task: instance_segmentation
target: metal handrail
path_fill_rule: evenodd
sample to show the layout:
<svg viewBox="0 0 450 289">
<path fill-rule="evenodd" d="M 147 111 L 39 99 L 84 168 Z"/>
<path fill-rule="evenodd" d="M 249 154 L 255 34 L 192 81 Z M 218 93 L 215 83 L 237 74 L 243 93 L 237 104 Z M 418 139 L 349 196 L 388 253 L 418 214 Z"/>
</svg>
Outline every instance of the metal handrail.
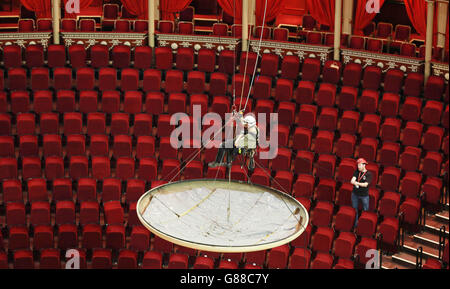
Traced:
<svg viewBox="0 0 450 289">
<path fill-rule="evenodd" d="M 423 250 L 422 246 L 419 246 L 416 251 L 416 269 L 421 269 L 423 264 Z"/>
</svg>

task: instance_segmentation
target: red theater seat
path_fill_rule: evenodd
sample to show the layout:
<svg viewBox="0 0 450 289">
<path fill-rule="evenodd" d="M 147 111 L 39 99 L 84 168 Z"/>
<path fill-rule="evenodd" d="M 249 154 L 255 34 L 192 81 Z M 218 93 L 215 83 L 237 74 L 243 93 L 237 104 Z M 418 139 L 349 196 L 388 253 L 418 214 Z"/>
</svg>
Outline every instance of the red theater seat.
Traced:
<svg viewBox="0 0 450 289">
<path fill-rule="evenodd" d="M 397 94 L 387 92 L 385 93 L 384 93 L 380 102 L 379 108 L 378 111 L 379 111 L 381 116 L 388 117 L 393 117 L 397 116 L 400 100 L 400 96 Z"/>
<path fill-rule="evenodd" d="M 332 219 L 333 213 L 333 204 L 327 201 L 318 201 L 312 213 L 311 222 L 314 226 L 319 227 L 323 227 L 327 228 L 329 225 Z"/>
<path fill-rule="evenodd" d="M 356 213 L 355 209 L 349 206 L 341 206 L 338 211 L 335 218 L 334 228 L 336 231 L 343 232 L 351 232 L 355 221 Z"/>
<path fill-rule="evenodd" d="M 389 191 L 386 191 L 380 201 L 379 204 L 378 210 L 379 214 L 385 218 L 393 218 L 397 215 L 400 202 L 401 195 L 398 193 L 393 192 Z"/>
<path fill-rule="evenodd" d="M 33 244 L 33 248 L 34 250 L 38 250 L 50 248 L 54 248 L 54 234 L 52 226 L 42 225 L 34 227 Z"/>
<path fill-rule="evenodd" d="M 319 130 L 316 136 L 314 146 L 314 151 L 317 153 L 322 154 L 327 153 L 331 153 L 332 151 L 334 139 L 334 132 L 322 130 Z"/>
<path fill-rule="evenodd" d="M 20 46 L 16 45 L 6 45 L 8 46 L 4 46 L 3 53 L 4 66 L 7 69 L 15 67 L 21 67 L 22 65 L 22 50 Z"/>
<path fill-rule="evenodd" d="M 197 67 L 199 71 L 208 72 L 212 73 L 213 72 L 214 72 L 216 61 L 216 57 L 215 52 L 211 49 L 207 49 L 201 48 L 198 52 L 197 63 Z"/>
<path fill-rule="evenodd" d="M 302 127 L 308 128 L 312 128 L 315 127 L 316 118 L 317 112 L 317 106 L 313 105 L 305 104 L 300 105 L 300 110 L 298 114 L 299 116 L 299 120 L 297 124 Z"/>
<path fill-rule="evenodd" d="M 376 138 L 378 135 L 380 123 L 380 116 L 379 116 L 375 114 L 365 114 L 363 119 L 361 123 L 360 132 L 361 137 L 369 137 Z"/>
<path fill-rule="evenodd" d="M 407 146 L 401 154 L 399 163 L 401 168 L 404 170 L 409 171 L 413 171 L 417 170 L 418 166 L 419 166 L 420 158 L 422 151 L 421 149 L 417 147 Z"/>
<path fill-rule="evenodd" d="M 319 157 L 315 167 L 316 176 L 322 178 L 333 178 L 334 176 L 334 172 L 336 160 L 336 157 L 333 155 L 320 154 Z"/>
<path fill-rule="evenodd" d="M 383 238 L 382 240 L 383 242 L 393 246 L 397 240 L 398 233 L 399 227 L 399 223 L 398 219 L 394 218 L 386 218 L 380 223 L 379 228 L 379 233 L 382 234 Z"/>
<path fill-rule="evenodd" d="M 295 55 L 286 55 L 283 59 L 281 65 L 281 77 L 284 78 L 293 80 L 297 79 L 298 73 L 299 75 L 300 62 L 299 57 Z"/>
<path fill-rule="evenodd" d="M 177 93 L 182 91 L 183 89 L 183 72 L 180 70 L 169 70 L 166 72 L 165 85 L 165 89 L 166 93 Z"/>
<path fill-rule="evenodd" d="M 161 70 L 167 70 L 172 68 L 173 62 L 173 56 L 172 51 L 170 47 L 156 47 L 155 50 L 155 61 L 156 69 Z"/>
<path fill-rule="evenodd" d="M 193 69 L 194 63 L 194 50 L 193 48 L 185 47 L 181 47 L 177 49 L 176 60 L 176 68 L 183 71 L 189 71 Z"/>
<path fill-rule="evenodd" d="M 371 52 L 381 53 L 383 50 L 383 42 L 381 39 L 367 38 L 367 44 L 366 49 Z"/>
<path fill-rule="evenodd" d="M 99 249 L 97 248 L 93 251 L 92 256 L 92 269 L 112 269 L 112 254 L 110 249 Z"/>
<path fill-rule="evenodd" d="M 196 71 L 190 71 L 189 73 L 188 71 L 187 82 L 187 91 L 189 94 L 202 93 L 205 91 L 205 74 L 204 72 Z"/>
<path fill-rule="evenodd" d="M 295 130 L 293 138 L 293 148 L 297 150 L 309 150 L 309 149 L 311 145 L 312 134 L 312 130 L 307 128 L 299 127 L 298 126 Z"/>
<path fill-rule="evenodd" d="M 442 187 L 442 183 L 441 179 L 434 177 L 428 177 L 426 181 L 423 183 L 422 187 L 422 191 L 425 192 L 425 201 L 428 203 L 432 204 L 436 204 L 439 202 L 441 193 L 440 192 L 440 191 Z"/>
<path fill-rule="evenodd" d="M 377 222 L 377 216 L 374 212 L 363 211 L 360 216 L 358 222 L 355 233 L 359 236 L 364 237 L 368 237 L 370 238 L 375 234 Z"/>
<path fill-rule="evenodd" d="M 139 69 L 147 69 L 151 67 L 152 63 L 152 50 L 150 47 L 146 46 L 136 46 L 134 50 L 134 68 Z"/>
<path fill-rule="evenodd" d="M 31 250 L 27 249 L 28 250 L 18 250 L 14 252 L 13 253 L 13 268 L 16 269 L 35 269 L 35 265 L 33 256 L 33 252 Z"/>
<path fill-rule="evenodd" d="M 320 86 L 316 96 L 316 99 L 317 105 L 322 106 L 334 106 L 335 102 L 336 94 L 336 86 L 332 84 L 328 83 L 322 83 Z"/>
<path fill-rule="evenodd" d="M 378 161 L 381 165 L 386 166 L 395 166 L 397 163 L 399 156 L 400 149 L 400 145 L 397 143 L 393 143 L 385 142 L 379 151 L 378 156 Z"/>
<path fill-rule="evenodd" d="M 43 140 L 44 156 L 48 157 L 53 155 L 57 156 L 61 156 L 62 150 L 61 137 L 60 135 L 52 134 L 48 134 L 44 135 Z"/>
<path fill-rule="evenodd" d="M 195 261 L 194 265 L 193 266 L 194 269 L 213 269 L 214 267 L 214 261 L 213 259 L 208 257 L 198 256 Z"/>
<path fill-rule="evenodd" d="M 443 96 L 445 83 L 443 78 L 439 76 L 431 75 L 428 79 L 428 80 L 425 86 L 424 94 L 425 98 L 435 100 L 441 100 Z"/>
<path fill-rule="evenodd" d="M 422 122 L 422 123 L 430 125 L 438 125 L 440 122 L 441 117 L 443 109 L 443 103 L 439 101 L 429 100 L 428 100 L 423 108 L 421 116 Z"/>
<path fill-rule="evenodd" d="M 111 165 L 110 161 L 108 157 L 96 156 L 98 157 L 92 157 L 92 176 L 95 178 L 100 180 L 109 177 L 111 173 L 110 169 Z"/>
<path fill-rule="evenodd" d="M 227 84 L 228 82 L 226 74 L 219 72 L 215 72 L 211 74 L 209 86 L 209 91 L 210 95 L 214 96 L 219 95 L 225 95 L 227 91 Z"/>
<path fill-rule="evenodd" d="M 189 256 L 184 254 L 171 254 L 169 259 L 168 268 L 169 269 L 188 269 L 188 260 Z"/>
<path fill-rule="evenodd" d="M 77 197 L 79 202 L 80 201 L 86 201 L 97 200 L 97 194 L 96 190 L 97 188 L 97 184 L 95 179 L 87 178 L 82 178 L 78 180 Z"/>
<path fill-rule="evenodd" d="M 329 83 L 337 85 L 339 83 L 341 76 L 342 71 L 342 67 L 341 63 L 333 60 L 327 60 L 324 65 L 323 72 L 322 71 L 323 78 L 323 82 Z"/>
<path fill-rule="evenodd" d="M 58 248 L 64 250 L 66 250 L 70 248 L 78 248 L 78 238 L 77 227 L 73 224 L 61 224 L 58 228 Z"/>
<path fill-rule="evenodd" d="M 86 228 L 88 224 L 99 224 L 99 204 L 95 201 L 81 201 L 80 204 L 79 222 L 86 230 L 89 228 Z M 94 226 L 94 231 L 99 232 L 100 232 L 101 227 Z M 97 235 L 101 236 L 101 232 Z M 85 247 L 84 244 L 83 247 Z"/>
<path fill-rule="evenodd" d="M 125 92 L 127 91 L 134 90 L 138 90 L 139 88 L 139 72 L 137 69 L 131 68 L 123 68 L 121 72 L 121 90 Z"/>
<path fill-rule="evenodd" d="M 319 227 L 315 233 L 312 238 L 312 250 L 315 252 L 320 252 L 324 253 L 326 252 L 330 252 L 334 238 L 334 232 L 332 228 L 326 227 Z"/>
<path fill-rule="evenodd" d="M 264 53 L 261 58 L 260 67 L 260 71 L 261 75 L 263 75 L 273 77 L 277 75 L 278 73 L 279 59 L 278 55 L 271 53 Z"/>
<path fill-rule="evenodd" d="M 310 264 L 311 256 L 311 252 L 309 249 L 303 248 L 295 248 L 295 249 L 291 256 L 289 265 L 289 269 L 308 269 Z"/>
<path fill-rule="evenodd" d="M 350 110 L 355 108 L 357 102 L 358 92 L 357 88 L 349 86 L 343 86 L 339 95 L 339 99 L 338 104 L 339 104 L 339 108 L 346 110 Z"/>
<path fill-rule="evenodd" d="M 312 171 L 312 167 L 314 159 L 314 153 L 310 151 L 299 151 L 296 156 L 295 163 L 295 172 L 298 173 L 311 173 Z"/>
<path fill-rule="evenodd" d="M 257 65 L 257 58 L 258 56 L 256 52 L 251 51 L 247 51 L 247 52 L 241 54 L 239 65 L 239 72 L 242 74 L 248 75 L 252 75 L 255 70 L 255 66 Z"/>
<path fill-rule="evenodd" d="M 284 269 L 287 265 L 289 254 L 289 246 L 287 245 L 281 245 L 283 246 L 276 247 L 270 250 L 268 254 L 267 266 L 271 269 L 278 268 Z"/>
<path fill-rule="evenodd" d="M 9 80 L 9 84 L 8 86 L 11 91 L 14 90 L 25 90 L 27 87 L 27 78 L 26 71 L 24 68 L 18 67 L 16 68 L 12 68 L 8 70 L 8 75 L 7 79 Z M 14 110 L 14 107 L 12 107 L 12 111 L 15 112 L 19 112 Z"/>
<path fill-rule="evenodd" d="M 379 101 L 379 92 L 374 90 L 369 90 L 365 89 L 367 90 L 363 90 L 359 103 L 359 111 L 365 113 L 373 113 L 377 112 L 377 109 Z"/>
<path fill-rule="evenodd" d="M 399 140 L 400 133 L 401 127 L 401 120 L 397 118 L 386 118 L 384 122 L 381 126 L 380 135 L 381 140 L 384 141 L 390 141 L 395 142 Z"/>
<path fill-rule="evenodd" d="M 417 224 L 418 219 L 419 219 L 421 207 L 421 203 L 419 199 L 415 198 L 406 198 L 406 199 L 400 206 L 399 212 L 404 214 L 404 221 L 408 224 L 414 225 Z"/>
<path fill-rule="evenodd" d="M 315 180 L 314 176 L 307 174 L 299 174 L 295 183 L 293 192 L 293 196 L 296 197 L 301 197 L 310 198 L 312 197 L 315 185 Z"/>
<path fill-rule="evenodd" d="M 302 66 L 302 80 L 312 81 L 313 82 L 317 82 L 318 79 L 320 75 L 321 69 L 321 64 L 319 59 L 311 58 L 306 58 L 303 63 Z"/>
<path fill-rule="evenodd" d="M 123 68 L 130 67 L 131 59 L 131 47 L 126 45 L 122 45 L 121 44 L 114 46 L 112 49 L 112 57 L 113 67 L 118 68 Z"/>
<path fill-rule="evenodd" d="M 405 127 L 402 132 L 403 137 L 402 140 L 402 144 L 405 146 L 419 146 L 422 136 L 423 125 L 421 123 L 409 121 L 410 122 L 407 122 Z"/>
<path fill-rule="evenodd" d="M 348 182 L 352 179 L 353 174 L 357 167 L 356 163 L 353 158 L 343 158 L 340 163 L 339 166 L 337 174 L 337 180 L 343 182 Z"/>
<path fill-rule="evenodd" d="M 311 81 L 307 81 L 301 80 L 298 84 L 295 94 L 296 102 L 300 104 L 310 104 L 312 103 L 314 99 L 315 83 Z"/>
<path fill-rule="evenodd" d="M 130 237 L 129 246 L 130 244 L 130 249 L 141 252 L 148 250 L 150 246 L 150 233 L 145 227 L 141 226 L 134 226 L 132 229 Z"/>
<path fill-rule="evenodd" d="M 318 185 L 317 183 L 315 198 L 316 200 L 321 201 L 334 202 L 335 197 L 336 181 L 332 179 L 320 179 Z"/>
<path fill-rule="evenodd" d="M 142 158 L 155 156 L 155 138 L 152 136 L 138 136 L 137 140 L 136 149 L 136 158 L 140 159 Z"/>
<path fill-rule="evenodd" d="M 422 183 L 422 175 L 414 171 L 410 171 L 405 173 L 405 175 L 401 180 L 399 191 L 400 191 L 402 195 L 407 196 L 405 197 L 415 198 L 417 197 Z"/>
<path fill-rule="evenodd" d="M 145 269 L 161 269 L 162 267 L 162 255 L 160 252 L 152 251 L 147 251 L 144 255 L 142 264 L 142 268 Z"/>
<path fill-rule="evenodd" d="M 341 134 L 341 136 L 337 142 L 335 146 L 336 150 L 336 155 L 342 158 L 349 157 L 353 156 L 355 148 L 356 142 L 356 137 L 355 135 L 345 134 Z"/>
<path fill-rule="evenodd" d="M 351 36 L 350 39 L 350 48 L 355 49 L 365 49 L 366 43 L 366 38 L 359 36 Z"/>
<path fill-rule="evenodd" d="M 278 78 L 276 83 L 275 96 L 276 100 L 281 101 L 287 101 L 291 100 L 293 93 L 293 81 L 288 79 Z"/>
<path fill-rule="evenodd" d="M 109 51 L 107 46 L 105 45 L 96 44 L 90 48 L 91 66 L 94 68 L 107 67 L 109 63 Z"/>
<path fill-rule="evenodd" d="M 359 87 L 360 82 L 361 80 L 362 72 L 362 68 L 361 64 L 353 63 L 349 63 L 344 67 L 343 72 L 343 82 L 342 82 L 344 86 L 348 86 Z"/>
<path fill-rule="evenodd" d="M 421 113 L 422 107 L 422 99 L 418 97 L 412 96 L 407 96 L 404 101 L 402 107 L 401 112 L 400 114 L 403 120 L 411 121 L 415 121 L 419 119 Z"/>
<path fill-rule="evenodd" d="M 364 69 L 363 80 L 363 89 L 379 90 L 378 89 L 379 87 L 381 82 L 382 76 L 382 70 L 380 67 L 371 65 L 372 66 L 368 66 Z"/>
<path fill-rule="evenodd" d="M 440 175 L 440 170 L 443 159 L 442 155 L 436 152 L 430 151 L 428 152 L 427 152 L 424 159 L 423 158 L 422 167 L 422 173 L 428 176 L 436 176 Z"/>
<path fill-rule="evenodd" d="M 403 94 L 407 96 L 416 97 L 420 96 L 423 90 L 424 76 L 423 74 L 416 72 L 409 72 L 405 79 L 404 86 Z"/>
<path fill-rule="evenodd" d="M 354 233 L 350 232 L 340 232 L 339 237 L 335 240 L 334 247 L 334 256 L 336 257 L 350 259 L 353 255 L 354 251 L 354 247 L 356 243 L 356 237 Z"/>
<path fill-rule="evenodd" d="M 444 135 L 444 129 L 440 127 L 433 126 L 429 126 L 427 130 L 423 135 L 422 140 L 422 146 L 425 150 L 430 151 L 437 151 L 440 149 L 442 140 Z"/>
<path fill-rule="evenodd" d="M 235 51 L 225 49 L 219 52 L 218 61 L 218 71 L 226 74 L 230 75 L 234 74 L 235 70 L 236 57 Z"/>
<path fill-rule="evenodd" d="M 340 133 L 344 133 L 353 134 L 357 132 L 359 124 L 359 120 L 360 116 L 358 112 L 350 110 L 344 110 L 342 114 L 338 129 L 339 129 Z"/>
</svg>

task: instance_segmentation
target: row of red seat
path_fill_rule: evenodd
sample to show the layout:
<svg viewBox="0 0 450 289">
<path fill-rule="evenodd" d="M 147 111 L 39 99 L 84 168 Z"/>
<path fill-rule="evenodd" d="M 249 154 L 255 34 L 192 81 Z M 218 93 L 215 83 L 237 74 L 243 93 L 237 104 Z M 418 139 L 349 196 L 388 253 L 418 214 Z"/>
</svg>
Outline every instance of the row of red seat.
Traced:
<svg viewBox="0 0 450 289">
<path fill-rule="evenodd" d="M 148 250 L 142 257 L 141 264 L 137 264 L 140 259 L 135 251 L 127 249 L 120 250 L 116 259 L 118 264 L 114 264 L 113 254 L 110 249 L 105 249 L 97 248 L 93 250 L 92 255 L 88 262 L 86 258 L 86 253 L 84 249 L 78 249 L 80 257 L 80 269 L 110 269 L 114 268 L 121 269 L 163 269 L 163 254 L 154 250 Z M 27 250 L 17 250 L 13 255 L 13 262 L 11 266 L 15 269 L 63 269 L 68 262 L 61 259 L 60 254 L 60 250 L 54 249 L 42 249 L 38 260 L 35 259 L 31 251 Z M 164 266 L 170 269 L 186 269 L 191 267 L 196 269 L 238 269 L 238 263 L 234 261 L 226 259 L 222 259 L 216 267 L 214 260 L 206 256 L 200 256 L 196 257 L 194 262 L 191 266 L 188 255 L 181 253 L 174 253 L 169 256 L 168 264 Z M 5 269 L 10 268 L 8 262 L 6 253 L 0 251 L 0 269 Z M 248 263 L 243 265 L 243 269 L 262 269 L 254 263 Z M 35 261 L 39 261 L 39 264 L 36 268 Z"/>
<path fill-rule="evenodd" d="M 274 248 L 270 252 L 262 251 L 246 254 L 246 261 L 270 268 L 285 268 L 288 264 L 290 246 L 294 250 L 291 258 L 307 258 L 303 261 L 291 259 L 290 269 L 299 266 L 307 266 L 312 252 L 326 256 L 328 261 L 322 265 L 331 268 L 334 258 L 350 259 L 356 254 L 360 256 L 360 263 L 364 264 L 365 257 L 364 252 L 368 249 L 376 249 L 377 247 L 374 237 L 377 232 L 383 234 L 383 242 L 393 244 L 397 241 L 399 226 L 398 220 L 393 217 L 387 217 L 378 225 L 377 214 L 363 211 L 354 234 L 352 230 L 355 213 L 353 208 L 344 206 L 338 211 L 333 228 L 329 227 L 332 215 L 330 215 L 332 205 L 326 202 L 319 202 L 312 213 L 312 226 L 309 225 L 301 236 L 287 245 Z M 68 223 L 58 225 L 57 235 L 58 237 L 56 247 L 63 250 L 77 248 L 81 244 L 82 249 L 92 249 L 104 247 L 108 249 L 120 250 L 125 248 L 125 240 L 126 236 L 125 227 L 119 224 L 109 224 L 103 234 L 100 224 L 92 223 L 83 225 L 80 233 L 75 225 Z M 33 249 L 41 250 L 55 247 L 53 228 L 48 225 L 35 225 L 33 238 Z M 8 250 L 14 251 L 31 248 L 27 229 L 23 227 L 13 226 L 9 230 L 9 243 Z M 150 247 L 150 233 L 144 228 L 140 226 L 134 226 L 131 230 L 129 248 L 134 251 L 147 251 Z M 153 250 L 170 254 L 174 252 L 174 245 L 155 236 L 153 240 Z M 398 209 L 398 204 L 390 198 L 386 197 L 379 203 L 385 203 L 384 207 L 380 207 L 379 212 L 394 210 Z M 206 253 L 209 258 L 219 258 L 221 254 L 209 252 L 198 252 L 184 249 L 183 253 L 202 256 Z M 229 257 L 238 262 L 243 258 L 242 254 L 235 254 Z M 105 204 L 105 213 L 109 214 L 107 206 L 113 202 Z M 66 219 L 71 215 L 66 213 L 61 216 Z M 385 212 L 385 217 L 391 214 Z M 360 237 L 361 241 L 357 242 Z"/>
<path fill-rule="evenodd" d="M 160 169 L 155 158 L 144 158 L 138 161 L 128 157 L 119 157 L 112 166 L 109 157 L 92 157 L 91 165 L 86 156 L 74 156 L 70 157 L 65 167 L 63 158 L 55 156 L 45 158 L 42 169 L 39 157 L 25 157 L 21 162 L 21 176 L 27 184 L 28 201 L 48 201 L 49 197 L 47 193 L 47 181 L 54 181 L 53 186 L 66 184 L 62 178 L 69 177 L 82 183 L 96 184 L 89 177 L 101 180 L 105 180 L 116 185 L 116 199 L 121 200 L 121 181 L 126 181 L 132 184 L 139 183 L 142 188 L 142 181 L 155 181 L 160 174 L 166 182 L 172 179 L 179 180 L 183 175 L 184 179 L 204 178 L 225 178 L 225 168 L 206 168 L 202 161 L 195 159 L 195 150 L 189 150 L 186 160 L 191 160 L 180 175 L 178 168 L 182 167 L 179 160 L 170 158 L 163 159 Z M 351 192 L 347 184 L 356 168 L 353 159 L 346 158 L 336 165 L 336 158 L 332 155 L 319 155 L 317 162 L 313 164 L 314 159 L 307 159 L 309 152 L 300 150 L 292 164 L 293 168 L 291 173 L 290 156 L 283 155 L 274 159 L 271 163 L 271 168 L 257 157 L 258 166 L 250 177 L 251 181 L 255 183 L 275 187 L 295 196 L 305 196 L 309 198 L 313 196 L 313 192 L 317 189 L 318 199 L 323 199 L 329 201 L 335 201 L 337 191 L 343 189 L 347 195 Z M 384 191 L 399 191 L 403 194 L 409 196 L 417 196 L 421 190 L 427 192 L 427 200 L 436 204 L 440 199 L 440 191 L 443 185 L 440 177 L 442 157 L 437 153 L 433 154 L 429 153 L 424 159 L 421 173 L 414 170 L 403 170 L 393 165 L 386 165 L 382 171 L 377 163 L 368 164 L 368 170 L 374 174 L 372 187 L 378 187 Z M 3 196 L 4 202 L 17 201 L 22 202 L 22 191 L 20 183 L 16 180 L 18 176 L 17 161 L 13 158 L 0 158 L 0 165 L 2 172 L 0 176 L 6 191 Z M 234 164 L 231 169 L 231 178 L 247 182 L 248 172 L 240 168 L 240 160 L 235 160 Z M 214 151 L 208 151 L 209 158 L 214 159 Z M 62 194 L 72 198 L 71 190 Z M 57 194 L 51 197 L 55 200 L 61 199 Z M 404 152 L 401 159 L 405 159 L 408 155 Z M 274 175 L 274 179 L 270 181 L 270 175 Z M 42 178 L 44 170 L 46 179 Z M 348 195 L 344 200 L 349 201 Z M 292 172 L 298 175 L 295 178 Z"/>
<path fill-rule="evenodd" d="M 285 94 L 294 89 L 288 80 L 297 80 L 301 71 L 301 81 L 317 82 L 322 74 L 322 81 L 333 84 L 339 84 L 342 76 L 342 86 L 348 86 L 359 87 L 362 80 L 362 88 L 378 90 L 383 82 L 385 92 L 399 93 L 404 85 L 404 91 L 407 96 L 418 96 L 422 93 L 423 75 L 418 73 L 410 73 L 405 79 L 404 72 L 399 69 L 389 69 L 384 76 L 380 67 L 374 66 L 369 66 L 363 70 L 362 64 L 351 63 L 344 66 L 339 62 L 333 61 L 327 61 L 322 68 L 320 60 L 312 58 L 308 58 L 301 62 L 298 56 L 290 55 L 285 56 L 280 63 L 280 57 L 270 53 L 262 54 L 258 67 L 261 80 L 261 92 L 265 92 L 267 86 L 271 87 L 271 84 L 266 77 L 276 77 L 281 69 L 281 79 L 287 79 L 280 83 L 280 88 Z M 235 64 L 240 63 L 239 73 L 252 75 L 257 64 L 257 56 L 256 52 L 242 53 L 238 62 L 234 51 L 222 50 L 218 57 L 218 71 L 235 76 Z M 126 72 L 130 72 L 131 52 L 130 46 L 121 45 L 113 47 L 111 55 L 114 68 L 125 68 Z M 424 93 L 426 98 L 441 100 L 445 88 L 448 99 L 448 90 L 442 77 L 432 76 L 425 87 Z M 95 45 L 90 48 L 91 67 L 96 68 L 108 67 L 110 58 L 108 48 L 103 45 Z M 197 59 L 198 67 L 196 73 L 203 72 L 214 72 L 216 65 L 216 55 L 213 50 L 201 49 L 198 54 Z M 176 55 L 175 68 L 181 71 L 192 71 L 194 67 L 194 50 L 190 48 L 179 48 Z M 172 51 L 169 47 L 158 47 L 155 51 L 156 60 L 155 65 L 156 70 L 169 70 L 173 68 L 174 57 Z M 4 65 L 7 69 L 20 67 L 22 63 L 21 48 L 17 46 L 6 46 L 4 50 Z M 81 45 L 71 45 L 69 49 L 69 56 L 72 67 L 77 69 L 87 65 L 87 54 L 85 48 Z M 66 66 L 66 54 L 64 46 L 49 46 L 48 52 L 49 68 Z M 38 46 L 30 45 L 25 53 L 28 67 L 41 67 L 45 64 L 43 50 Z M 147 47 L 136 47 L 134 54 L 135 69 L 151 68 L 151 49 Z M 116 77 L 112 70 L 103 70 L 104 74 L 113 75 L 109 78 L 113 81 Z M 42 68 L 34 73 L 45 76 L 48 72 Z M 60 68 L 57 75 L 67 75 L 68 71 Z M 23 75 L 23 70 L 17 70 L 17 74 Z M 86 73 L 94 75 L 93 71 L 83 71 Z M 200 74 L 196 76 L 201 82 L 202 78 Z"/>
<path fill-rule="evenodd" d="M 68 59 L 74 69 L 87 65 L 88 55 L 91 61 L 90 65 L 95 68 L 107 67 L 112 59 L 113 67 L 120 68 L 130 67 L 132 54 L 136 69 L 151 68 L 151 48 L 144 46 L 137 46 L 132 53 L 130 46 L 122 45 L 114 46 L 110 52 L 106 46 L 99 44 L 93 45 L 88 51 L 82 45 L 76 44 L 68 48 L 68 58 L 64 45 L 49 45 L 47 53 L 48 67 L 56 67 L 65 66 Z M 257 58 L 257 53 L 252 52 L 236 54 L 229 50 L 222 50 L 219 54 L 217 61 L 215 51 L 208 49 L 200 49 L 197 56 L 194 52 L 194 48 L 178 47 L 176 57 L 172 53 L 172 49 L 168 47 L 157 47 L 155 51 L 155 68 L 161 70 L 171 69 L 174 63 L 177 69 L 190 72 L 194 67 L 194 62 L 198 63 L 198 70 L 205 72 L 214 72 L 216 64 L 220 65 L 217 70 L 232 75 L 235 71 L 234 64 L 239 64 L 241 73 L 243 74 L 247 63 L 247 74 L 253 74 Z M 277 76 L 280 68 L 282 78 L 297 79 L 301 71 L 303 80 L 310 80 L 316 82 L 321 74 L 322 66 L 318 59 L 307 59 L 300 61 L 299 57 L 294 55 L 287 55 L 281 59 L 278 55 L 271 53 L 265 53 L 260 56 L 258 67 L 261 75 L 270 76 Z M 351 68 L 336 61 L 328 61 L 324 66 L 324 72 L 333 83 L 339 82 L 342 73 L 344 78 L 344 82 L 360 83 L 363 75 L 362 65 L 353 63 Z M 45 59 L 43 48 L 37 45 L 28 45 L 24 52 L 27 67 L 42 67 Z M 3 55 L 5 68 L 19 67 L 22 65 L 22 52 L 20 47 L 15 45 L 5 46 Z M 382 79 L 381 68 L 374 66 L 368 66 L 364 73 L 365 78 L 367 73 L 367 84 L 379 85 L 373 89 L 378 89 Z M 402 87 L 403 77 L 398 76 L 399 72 L 391 72 L 391 79 L 387 82 L 395 82 L 393 88 Z M 394 71 L 400 71 L 397 69 L 390 69 Z"/>
<path fill-rule="evenodd" d="M 256 92 L 253 97 L 249 97 L 236 95 L 235 102 L 243 106 L 247 103 L 246 112 L 252 111 L 257 114 L 265 114 L 268 120 L 269 113 L 279 112 L 278 120 L 280 124 L 290 126 L 297 123 L 300 127 L 325 129 L 335 131 L 338 127 L 338 115 L 353 112 L 356 130 L 361 114 L 365 117 L 377 114 L 379 127 L 382 119 L 386 120 L 392 118 L 398 119 L 398 130 L 403 123 L 421 120 L 422 125 L 440 125 L 448 129 L 448 104 L 444 107 L 443 102 L 435 100 L 424 100 L 418 97 L 406 97 L 402 105 L 400 101 L 400 95 L 388 92 L 381 95 L 378 91 L 367 89 L 362 91 L 361 95 L 351 87 L 343 87 L 339 94 L 336 90 L 336 86 L 322 82 L 316 94 L 313 83 L 300 81 L 295 95 L 298 105 L 292 99 L 280 100 L 264 99 L 262 94 Z M 75 91 L 68 86 L 59 88 L 55 95 L 51 90 L 37 90 L 32 94 L 25 90 L 14 90 L 8 95 L 5 91 L 0 91 L 0 104 L 3 104 L 0 112 L 16 114 L 33 111 L 41 115 L 54 112 L 65 113 L 80 113 L 87 114 L 99 112 L 110 114 L 118 113 L 139 114 L 145 112 L 152 115 L 162 115 L 166 112 L 170 115 L 179 112 L 188 112 L 192 115 L 194 106 L 199 106 L 202 117 L 209 110 L 223 115 L 229 111 L 227 105 L 232 98 L 221 95 L 214 96 L 211 100 L 198 84 L 196 79 L 188 80 L 188 89 L 192 94 L 188 95 L 177 89 L 176 84 L 184 85 L 181 77 L 179 81 L 172 79 L 172 75 L 169 70 L 167 77 L 167 88 L 170 92 L 166 95 L 155 88 L 160 84 L 153 82 L 154 75 L 148 75 L 148 85 L 144 85 L 149 91 L 127 90 L 132 83 L 122 84 L 124 91 L 123 95 L 111 87 L 107 77 L 101 77 L 104 84 L 101 94 L 89 87 L 89 80 L 80 75 L 79 87 L 86 86 L 87 90 L 80 90 L 78 98 Z M 222 89 L 212 76 L 212 89 L 226 90 L 227 86 L 224 78 Z M 240 91 L 240 81 L 236 78 L 232 90 Z M 10 80 L 17 80 L 17 88 L 21 88 L 19 81 L 11 76 Z M 259 91 L 258 79 L 255 84 L 255 91 Z M 41 85 L 42 81 L 36 78 L 36 85 Z M 7 101 L 8 97 L 11 101 L 9 108 Z M 296 115 L 300 117 L 296 123 Z M 129 77 L 124 75 L 124 79 Z"/>
</svg>

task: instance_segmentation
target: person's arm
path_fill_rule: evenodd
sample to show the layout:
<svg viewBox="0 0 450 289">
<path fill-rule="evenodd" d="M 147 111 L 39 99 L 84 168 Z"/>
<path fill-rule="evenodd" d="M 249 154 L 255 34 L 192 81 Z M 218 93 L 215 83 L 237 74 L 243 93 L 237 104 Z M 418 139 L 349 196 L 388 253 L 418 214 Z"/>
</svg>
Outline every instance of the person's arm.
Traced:
<svg viewBox="0 0 450 289">
<path fill-rule="evenodd" d="M 367 174 L 366 181 L 363 183 L 359 183 L 359 186 L 364 187 L 368 187 L 370 185 L 372 178 L 372 176 L 370 172 Z"/>
<path fill-rule="evenodd" d="M 352 185 L 357 185 L 356 179 L 357 178 L 353 176 L 350 182 Z"/>
</svg>

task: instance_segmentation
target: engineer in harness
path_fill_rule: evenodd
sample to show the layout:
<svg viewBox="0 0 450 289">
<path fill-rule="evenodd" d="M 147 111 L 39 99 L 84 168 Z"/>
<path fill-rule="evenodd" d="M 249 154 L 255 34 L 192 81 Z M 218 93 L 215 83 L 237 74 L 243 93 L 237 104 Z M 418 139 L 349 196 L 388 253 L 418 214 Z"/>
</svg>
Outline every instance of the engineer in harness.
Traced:
<svg viewBox="0 0 450 289">
<path fill-rule="evenodd" d="M 237 113 L 234 109 L 233 114 L 238 126 L 238 131 L 236 136 L 234 139 L 226 140 L 220 145 L 215 161 L 208 164 L 209 167 L 225 166 L 230 167 L 234 159 L 237 154 L 247 155 L 249 159 L 248 170 L 253 171 L 255 167 L 253 156 L 254 157 L 259 140 L 259 129 L 257 125 L 255 117 L 252 115 L 247 115 L 244 119 L 242 111 Z M 227 162 L 223 163 L 225 154 L 227 154 Z"/>
</svg>

